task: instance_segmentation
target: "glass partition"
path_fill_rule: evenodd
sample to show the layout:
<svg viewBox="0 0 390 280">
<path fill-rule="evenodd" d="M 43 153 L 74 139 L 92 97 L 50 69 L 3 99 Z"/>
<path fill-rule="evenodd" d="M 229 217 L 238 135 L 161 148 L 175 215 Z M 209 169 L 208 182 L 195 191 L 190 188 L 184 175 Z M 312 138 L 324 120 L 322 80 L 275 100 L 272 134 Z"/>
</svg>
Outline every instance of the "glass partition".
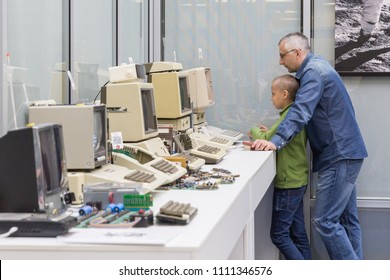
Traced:
<svg viewBox="0 0 390 280">
<path fill-rule="evenodd" d="M 211 125 L 246 133 L 250 127 L 260 124 L 271 125 L 279 115 L 272 105 L 271 98 L 270 83 L 275 76 L 286 73 L 285 69 L 279 65 L 278 40 L 289 32 L 301 30 L 301 1 L 230 1 L 182 0 L 176 1 L 163 1 L 162 35 L 161 42 L 163 51 L 161 60 L 182 62 L 184 70 L 199 66 L 210 66 L 215 99 L 215 105 L 207 109 L 206 114 L 207 122 Z"/>
<path fill-rule="evenodd" d="M 108 72 L 108 68 L 114 65 L 115 46 L 114 33 L 114 1 L 100 0 L 79 0 L 73 1 L 74 7 L 72 8 L 74 25 L 73 30 L 73 56 L 74 64 L 73 69 L 75 86 L 72 103 L 83 102 L 92 102 L 97 98 L 101 87 L 109 80 Z"/>
<path fill-rule="evenodd" d="M 8 120 L 7 129 L 23 126 L 28 122 L 28 104 L 32 101 L 54 99 L 60 102 L 68 97 L 61 94 L 65 92 L 52 90 L 52 73 L 56 71 L 62 75 L 65 71 L 66 67 L 66 54 L 67 49 L 66 36 L 68 32 L 67 9 L 63 9 L 63 0 L 39 0 L 35 1 L 23 0 L 14 0 L 12 1 L 7 1 L 7 47 L 5 60 L 6 68 L 6 73 L 4 77 L 6 85 L 6 91 L 8 103 Z M 66 87 L 68 83 L 63 83 L 61 79 L 58 88 Z"/>
<path fill-rule="evenodd" d="M 133 0 L 119 0 L 118 5 L 118 66 L 122 63 L 129 63 L 129 58 L 131 58 L 134 63 L 146 63 L 146 51 L 145 47 L 147 38 L 147 34 L 146 30 L 148 25 L 145 19 L 145 14 L 148 6 L 147 1 Z"/>
</svg>

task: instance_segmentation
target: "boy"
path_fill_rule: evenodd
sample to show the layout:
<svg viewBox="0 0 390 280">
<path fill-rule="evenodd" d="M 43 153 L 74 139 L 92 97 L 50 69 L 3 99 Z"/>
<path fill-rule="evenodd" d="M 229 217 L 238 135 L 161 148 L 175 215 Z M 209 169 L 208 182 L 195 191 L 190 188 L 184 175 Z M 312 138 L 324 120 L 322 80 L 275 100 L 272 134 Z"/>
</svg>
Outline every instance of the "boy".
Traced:
<svg viewBox="0 0 390 280">
<path fill-rule="evenodd" d="M 275 246 L 279 249 L 286 259 L 293 259 L 298 260 L 307 259 L 311 259 L 310 247 L 305 229 L 303 209 L 303 197 L 307 187 L 308 167 L 306 153 L 306 145 L 307 139 L 305 130 L 302 130 L 291 142 L 282 149 L 277 152 L 277 167 L 276 176 L 274 182 L 273 207 L 271 230 L 271 239 Z M 292 75 L 286 74 L 275 78 L 272 82 L 271 88 L 272 94 L 272 101 L 275 108 L 281 110 L 280 117 L 276 123 L 269 129 L 262 125 L 258 127 L 251 128 L 248 134 L 253 140 L 260 139 L 269 140 L 275 133 L 279 125 L 286 116 L 290 106 L 293 102 L 295 98 L 295 94 L 299 87 L 299 83 Z"/>
</svg>

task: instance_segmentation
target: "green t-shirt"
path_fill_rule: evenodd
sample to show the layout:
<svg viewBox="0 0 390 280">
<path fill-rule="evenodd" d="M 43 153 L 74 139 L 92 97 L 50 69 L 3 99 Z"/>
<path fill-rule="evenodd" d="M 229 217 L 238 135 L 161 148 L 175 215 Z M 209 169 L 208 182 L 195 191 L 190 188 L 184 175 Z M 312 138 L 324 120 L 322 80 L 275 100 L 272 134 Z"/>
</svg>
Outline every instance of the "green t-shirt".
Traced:
<svg viewBox="0 0 390 280">
<path fill-rule="evenodd" d="M 276 152 L 277 158 L 276 176 L 274 182 L 274 186 L 278 188 L 297 188 L 306 185 L 308 181 L 308 165 L 306 153 L 306 148 L 307 138 L 305 128 L 300 133 L 295 136 L 286 146 Z M 266 132 L 262 132 L 259 127 L 254 127 L 250 129 L 253 140 L 259 139 L 270 140 L 276 132 L 279 125 L 284 119 L 287 114 L 291 104 L 280 112 L 280 117 L 276 123 Z"/>
</svg>

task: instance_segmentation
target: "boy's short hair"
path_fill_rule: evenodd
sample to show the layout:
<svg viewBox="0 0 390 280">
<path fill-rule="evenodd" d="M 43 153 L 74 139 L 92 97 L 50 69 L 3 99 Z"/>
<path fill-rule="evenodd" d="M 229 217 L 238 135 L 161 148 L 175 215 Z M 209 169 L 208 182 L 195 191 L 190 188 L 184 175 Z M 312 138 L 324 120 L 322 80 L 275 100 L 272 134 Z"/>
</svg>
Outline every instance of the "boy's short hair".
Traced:
<svg viewBox="0 0 390 280">
<path fill-rule="evenodd" d="M 294 100 L 295 98 L 296 93 L 299 87 L 299 83 L 297 79 L 293 76 L 289 74 L 285 74 L 277 77 L 273 79 L 272 83 L 276 83 L 275 84 L 279 89 L 283 90 L 287 90 L 292 99 Z"/>
</svg>

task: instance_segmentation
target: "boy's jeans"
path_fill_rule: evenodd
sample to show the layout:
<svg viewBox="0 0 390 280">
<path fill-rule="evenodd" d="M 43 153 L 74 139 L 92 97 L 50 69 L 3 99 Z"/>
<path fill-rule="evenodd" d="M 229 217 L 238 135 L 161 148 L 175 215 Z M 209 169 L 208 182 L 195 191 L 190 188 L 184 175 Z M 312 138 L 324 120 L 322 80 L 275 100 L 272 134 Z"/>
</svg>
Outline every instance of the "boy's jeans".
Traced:
<svg viewBox="0 0 390 280">
<path fill-rule="evenodd" d="M 271 230 L 271 238 L 276 247 L 279 249 L 286 259 L 292 259 L 296 260 L 311 259 L 311 253 L 307 235 L 305 228 L 303 209 L 303 197 L 306 190 L 306 186 L 294 189 L 284 189 L 274 188 L 273 199 L 273 206 Z"/>
<path fill-rule="evenodd" d="M 316 192 L 316 198 L 315 215 L 313 223 L 327 249 L 330 259 L 362 259 L 363 255 L 362 248 L 361 231 L 358 218 L 358 214 L 356 202 L 356 181 L 362 165 L 363 160 L 340 160 L 326 169 L 318 172 L 318 186 Z"/>
</svg>

